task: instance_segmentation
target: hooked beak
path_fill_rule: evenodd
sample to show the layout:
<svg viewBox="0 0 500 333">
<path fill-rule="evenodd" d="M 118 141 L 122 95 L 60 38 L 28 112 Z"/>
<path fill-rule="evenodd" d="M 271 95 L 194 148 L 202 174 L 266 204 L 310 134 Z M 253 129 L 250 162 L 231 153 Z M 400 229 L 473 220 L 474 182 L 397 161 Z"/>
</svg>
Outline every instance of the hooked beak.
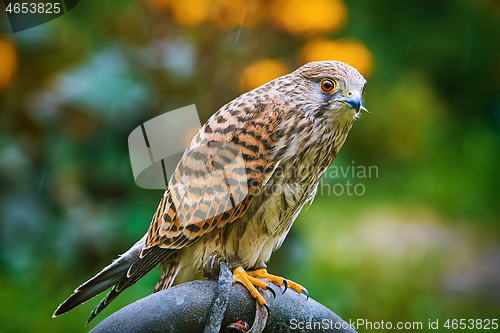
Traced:
<svg viewBox="0 0 500 333">
<path fill-rule="evenodd" d="M 362 107 L 362 101 L 360 93 L 356 91 L 352 90 L 348 92 L 347 96 L 343 96 L 337 100 L 347 105 L 358 113 Z"/>
</svg>

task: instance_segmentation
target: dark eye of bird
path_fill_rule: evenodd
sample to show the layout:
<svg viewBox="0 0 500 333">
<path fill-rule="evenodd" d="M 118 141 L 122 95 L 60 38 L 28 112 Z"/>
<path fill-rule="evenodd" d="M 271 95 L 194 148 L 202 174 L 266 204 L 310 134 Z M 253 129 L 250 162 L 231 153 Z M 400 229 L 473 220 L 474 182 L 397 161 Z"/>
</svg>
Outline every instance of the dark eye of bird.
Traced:
<svg viewBox="0 0 500 333">
<path fill-rule="evenodd" d="M 330 92 L 334 89 L 335 85 L 334 81 L 330 79 L 323 79 L 321 82 L 321 89 L 325 92 Z"/>
</svg>

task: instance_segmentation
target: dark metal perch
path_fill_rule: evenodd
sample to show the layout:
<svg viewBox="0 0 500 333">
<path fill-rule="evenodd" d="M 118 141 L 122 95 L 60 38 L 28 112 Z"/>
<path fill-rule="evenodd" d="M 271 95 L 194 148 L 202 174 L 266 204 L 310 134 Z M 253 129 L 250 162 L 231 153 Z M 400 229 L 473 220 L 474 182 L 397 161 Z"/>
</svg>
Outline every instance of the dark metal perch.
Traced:
<svg viewBox="0 0 500 333">
<path fill-rule="evenodd" d="M 275 299 L 269 291 L 263 293 L 270 307 L 269 318 L 265 308 L 257 307 L 256 313 L 256 303 L 245 288 L 239 284 L 232 285 L 232 275 L 225 263 L 221 263 L 219 280 L 199 280 L 183 284 L 151 295 L 135 302 L 116 312 L 105 319 L 93 329 L 90 333 L 125 333 L 129 332 L 170 333 L 201 332 L 199 333 L 237 332 L 226 328 L 231 324 L 242 320 L 252 326 L 248 332 L 307 332 L 305 328 L 306 323 L 317 324 L 313 332 L 337 332 L 356 333 L 353 329 L 337 315 L 312 299 L 290 290 L 284 293 L 275 285 L 271 285 L 276 295 Z M 304 326 L 303 330 L 298 329 L 301 322 Z M 259 322 L 253 326 L 254 321 Z"/>
</svg>

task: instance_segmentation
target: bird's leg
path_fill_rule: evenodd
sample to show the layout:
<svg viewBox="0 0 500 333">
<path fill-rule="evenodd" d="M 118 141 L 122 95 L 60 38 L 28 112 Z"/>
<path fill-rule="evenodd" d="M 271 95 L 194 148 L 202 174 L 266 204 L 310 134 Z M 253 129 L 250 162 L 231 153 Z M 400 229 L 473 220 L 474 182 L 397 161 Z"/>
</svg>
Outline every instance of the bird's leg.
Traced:
<svg viewBox="0 0 500 333">
<path fill-rule="evenodd" d="M 224 260 L 221 256 L 214 254 L 210 256 L 209 256 L 205 263 L 204 263 L 202 272 L 204 277 L 215 280 L 218 279 L 220 271 L 220 260 Z"/>
<path fill-rule="evenodd" d="M 247 273 L 250 277 L 258 279 L 266 279 L 270 282 L 275 284 L 279 286 L 284 286 L 285 288 L 284 292 L 289 288 L 293 289 L 299 294 L 303 292 L 309 297 L 307 289 L 300 285 L 292 281 L 283 278 L 278 276 L 272 275 L 268 273 L 265 267 L 252 271 L 248 271 Z"/>
<path fill-rule="evenodd" d="M 258 291 L 256 287 L 258 287 L 264 290 L 268 290 L 269 289 L 266 283 L 256 278 L 249 275 L 249 273 L 244 270 L 242 266 L 239 266 L 233 269 L 233 284 L 238 282 L 244 285 L 246 289 L 250 292 L 251 296 L 256 299 L 258 303 L 262 306 L 268 307 L 264 298 Z"/>
<path fill-rule="evenodd" d="M 254 299 L 256 299 L 259 305 L 266 308 L 269 312 L 269 308 L 264 298 L 257 289 L 257 287 L 271 292 L 276 297 L 274 290 L 267 285 L 267 283 L 251 276 L 244 270 L 238 259 L 234 257 L 228 258 L 224 258 L 219 255 L 213 254 L 207 259 L 203 266 L 203 275 L 210 279 L 217 279 L 220 271 L 220 261 L 224 260 L 230 263 L 228 265 L 233 275 L 233 284 L 238 282 L 244 285 Z"/>
</svg>

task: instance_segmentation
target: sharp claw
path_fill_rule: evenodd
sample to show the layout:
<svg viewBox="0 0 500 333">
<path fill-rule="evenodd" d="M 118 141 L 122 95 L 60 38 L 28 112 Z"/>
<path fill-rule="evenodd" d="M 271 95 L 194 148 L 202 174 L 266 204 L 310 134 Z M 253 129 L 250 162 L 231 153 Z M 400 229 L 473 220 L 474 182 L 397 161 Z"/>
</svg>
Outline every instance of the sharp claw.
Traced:
<svg viewBox="0 0 500 333">
<path fill-rule="evenodd" d="M 276 294 L 274 290 L 268 285 L 267 288 L 267 290 L 271 292 L 273 294 L 274 298 L 276 298 Z"/>
<path fill-rule="evenodd" d="M 288 288 L 288 281 L 285 279 L 283 279 L 283 284 L 285 288 L 284 289 L 283 294 L 285 293 Z"/>
<path fill-rule="evenodd" d="M 304 292 L 305 293 L 307 297 L 306 300 L 310 299 L 309 298 L 309 294 L 306 288 L 302 287 L 302 292 Z"/>
<path fill-rule="evenodd" d="M 264 305 L 268 313 L 268 317 L 270 314 L 270 308 L 267 303 L 264 303 Z"/>
</svg>

